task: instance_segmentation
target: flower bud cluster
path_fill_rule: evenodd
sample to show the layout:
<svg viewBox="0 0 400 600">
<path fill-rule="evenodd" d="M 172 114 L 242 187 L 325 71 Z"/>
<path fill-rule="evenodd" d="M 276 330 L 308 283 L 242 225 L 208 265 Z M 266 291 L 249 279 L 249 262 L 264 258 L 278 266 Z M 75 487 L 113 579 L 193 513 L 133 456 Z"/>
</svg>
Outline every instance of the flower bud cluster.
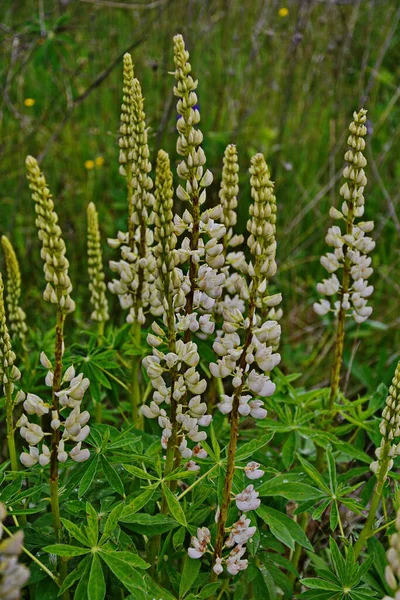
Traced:
<svg viewBox="0 0 400 600">
<path fill-rule="evenodd" d="M 377 460 L 371 463 L 370 467 L 373 473 L 375 473 L 378 479 L 382 481 L 386 480 L 389 472 L 393 466 L 393 462 L 395 457 L 400 455 L 400 443 L 397 444 L 393 441 L 400 436 L 400 361 L 396 368 L 396 370 L 389 390 L 389 394 L 386 400 L 386 405 L 382 413 L 382 420 L 380 424 L 380 431 L 382 438 L 380 446 L 375 451 Z"/>
<path fill-rule="evenodd" d="M 151 303 L 151 297 L 154 292 L 154 278 L 155 262 L 151 247 L 153 243 L 153 233 L 150 227 L 153 221 L 153 212 L 154 197 L 151 191 L 153 183 L 149 175 L 151 168 L 144 109 L 144 102 L 139 81 L 132 78 L 130 67 L 125 64 L 124 77 L 124 91 L 120 145 L 120 170 L 127 178 L 129 213 L 128 233 L 119 232 L 117 238 L 109 240 L 109 246 L 121 249 L 121 261 L 110 261 L 110 269 L 120 276 L 108 284 L 111 292 L 118 295 L 122 309 L 129 310 L 127 322 L 143 324 L 145 320 L 145 313 Z"/>
<path fill-rule="evenodd" d="M 27 331 L 26 318 L 25 313 L 19 304 L 21 293 L 21 275 L 18 261 L 13 246 L 7 237 L 3 235 L 1 241 L 4 253 L 7 272 L 7 297 L 6 297 L 11 333 L 16 336 L 24 343 Z"/>
<path fill-rule="evenodd" d="M 397 513 L 395 524 L 396 531 L 390 538 L 390 544 L 386 555 L 388 563 L 385 569 L 385 578 L 388 585 L 392 590 L 393 594 L 389 596 L 387 594 L 382 600 L 400 600 L 400 509 Z"/>
<path fill-rule="evenodd" d="M 108 304 L 106 296 L 106 292 L 105 277 L 103 269 L 100 233 L 98 219 L 98 214 L 94 203 L 89 203 L 87 211 L 88 224 L 87 235 L 88 257 L 89 289 L 91 293 L 91 303 L 94 309 L 91 315 L 91 319 L 98 322 L 104 322 L 109 319 Z"/>
<path fill-rule="evenodd" d="M 30 573 L 27 567 L 18 562 L 18 558 L 22 550 L 24 534 L 22 530 L 3 540 L 3 522 L 7 515 L 6 506 L 0 502 L 0 596 L 1 600 L 16 600 L 21 597 L 21 590 L 30 577 Z"/>
<path fill-rule="evenodd" d="M 29 451 L 21 454 L 20 459 L 24 466 L 30 467 L 38 463 L 42 466 L 46 466 L 50 463 L 51 451 L 44 441 L 48 437 L 54 432 L 63 429 L 57 447 L 57 455 L 58 461 L 64 463 L 67 459 L 66 443 L 74 445 L 69 451 L 69 456 L 76 462 L 82 462 L 88 459 L 90 454 L 88 449 L 82 449 L 82 443 L 91 432 L 88 423 L 90 416 L 88 411 L 81 412 L 81 404 L 85 393 L 90 384 L 89 380 L 83 377 L 82 373 L 76 376 L 74 366 L 69 366 L 63 375 L 62 383 L 67 385 L 54 394 L 58 397 L 59 410 L 53 410 L 52 405 L 46 402 L 36 394 L 20 392 L 17 400 L 23 403 L 24 412 L 16 424 L 20 429 L 20 435 L 29 444 Z M 40 357 L 41 365 L 48 370 L 45 381 L 46 385 L 51 388 L 53 384 L 54 370 L 51 362 L 43 351 Z M 40 425 L 29 421 L 28 416 L 38 416 L 49 415 L 50 431 L 46 432 Z"/>
<path fill-rule="evenodd" d="M 35 203 L 36 219 L 36 225 L 38 229 L 38 236 L 42 243 L 41 256 L 44 261 L 44 272 L 47 283 L 43 296 L 45 300 L 58 306 L 65 313 L 73 312 L 75 304 L 70 295 L 72 285 L 68 273 L 69 263 L 65 255 L 66 249 L 61 230 L 58 224 L 58 217 L 54 209 L 54 203 L 45 179 L 35 158 L 29 155 L 26 160 L 27 174 L 29 186 L 32 191 L 32 197 Z"/>
<path fill-rule="evenodd" d="M 16 355 L 12 349 L 11 341 L 7 325 L 4 304 L 4 287 L 1 273 L 0 276 L 0 376 L 3 387 L 4 393 L 7 396 L 6 386 L 9 386 L 11 394 L 14 390 L 14 383 L 20 379 L 21 373 L 14 363 L 16 359 Z"/>
<path fill-rule="evenodd" d="M 233 229 L 237 222 L 237 217 L 236 210 L 238 205 L 237 196 L 239 192 L 239 170 L 237 150 L 235 144 L 229 144 L 226 148 L 224 153 L 222 174 L 221 185 L 219 195 L 223 213 L 222 214 L 221 221 L 226 228 L 227 232 L 224 237 L 224 246 L 226 250 L 233 238 L 233 246 L 240 245 L 244 240 L 243 236 L 234 236 Z"/>
<path fill-rule="evenodd" d="M 344 169 L 343 176 L 347 180 L 340 189 L 340 193 L 344 200 L 340 211 L 332 206 L 329 216 L 338 221 L 343 220 L 345 224 L 345 232 L 337 225 L 330 227 L 325 241 L 334 250 L 321 258 L 321 263 L 331 276 L 316 286 L 319 293 L 329 298 L 339 296 L 339 300 L 332 303 L 330 299 L 322 299 L 313 305 L 315 312 L 320 315 L 324 315 L 331 311 L 337 314 L 341 308 L 358 323 L 366 321 L 372 312 L 372 308 L 367 305 L 367 298 L 373 293 L 373 286 L 368 284 L 368 278 L 372 275 L 371 258 L 367 255 L 375 248 L 375 242 L 367 234 L 373 230 L 374 225 L 373 221 L 360 221 L 356 223 L 356 219 L 363 217 L 364 213 L 364 188 L 368 182 L 364 170 L 367 162 L 363 154 L 365 148 L 366 122 L 366 110 L 362 109 L 357 113 L 353 113 L 353 121 L 349 126 L 350 134 L 347 141 L 349 148 L 345 154 L 345 159 L 348 164 Z M 339 281 L 336 272 L 344 268 L 343 281 Z"/>
<path fill-rule="evenodd" d="M 267 375 L 280 361 L 280 355 L 276 351 L 279 345 L 281 329 L 276 320 L 263 320 L 257 309 L 262 307 L 264 303 L 274 306 L 280 302 L 280 294 L 269 296 L 267 292 L 268 281 L 276 272 L 275 254 L 276 250 L 275 232 L 276 212 L 276 202 L 268 168 L 262 155 L 258 154 L 252 158 L 250 171 L 253 203 L 250 208 L 250 217 L 247 226 L 250 235 L 247 241 L 252 259 L 248 262 L 243 262 L 240 267 L 241 273 L 237 273 L 235 289 L 238 299 L 242 302 L 241 306 L 225 304 L 222 312 L 223 320 L 222 331 L 218 333 L 212 348 L 220 358 L 217 362 L 209 364 L 212 376 L 221 378 L 232 377 L 233 395 L 222 395 L 219 408 L 224 414 L 231 413 L 236 397 L 238 404 L 238 413 L 244 416 L 250 415 L 261 420 L 267 415 L 260 398 L 270 396 L 275 392 L 275 386 Z M 247 303 L 248 309 L 246 314 L 245 307 Z"/>
</svg>

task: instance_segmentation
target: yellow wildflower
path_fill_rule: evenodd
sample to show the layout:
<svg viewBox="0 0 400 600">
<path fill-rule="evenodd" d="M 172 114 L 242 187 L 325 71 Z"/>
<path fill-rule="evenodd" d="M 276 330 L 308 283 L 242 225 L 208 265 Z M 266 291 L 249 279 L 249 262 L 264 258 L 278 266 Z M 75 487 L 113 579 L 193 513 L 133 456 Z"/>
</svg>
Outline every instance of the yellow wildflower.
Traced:
<svg viewBox="0 0 400 600">
<path fill-rule="evenodd" d="M 84 164 L 85 168 L 88 170 L 92 170 L 94 168 L 95 164 L 96 163 L 92 160 L 86 160 Z"/>
<path fill-rule="evenodd" d="M 99 156 L 95 158 L 95 163 L 97 167 L 102 167 L 105 161 L 103 156 Z"/>
<path fill-rule="evenodd" d="M 36 101 L 32 98 L 27 98 L 24 100 L 24 104 L 26 107 L 30 107 L 34 106 L 35 102 Z"/>
<path fill-rule="evenodd" d="M 280 17 L 284 17 L 288 16 L 289 12 L 288 8 L 284 7 L 283 7 L 279 9 L 278 13 Z"/>
</svg>

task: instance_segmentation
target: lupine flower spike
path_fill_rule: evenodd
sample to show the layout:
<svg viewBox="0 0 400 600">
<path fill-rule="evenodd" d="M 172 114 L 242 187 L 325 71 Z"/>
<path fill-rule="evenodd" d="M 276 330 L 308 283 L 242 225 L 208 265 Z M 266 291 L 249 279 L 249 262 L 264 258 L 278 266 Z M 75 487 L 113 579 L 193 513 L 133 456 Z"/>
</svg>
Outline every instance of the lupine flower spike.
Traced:
<svg viewBox="0 0 400 600">
<path fill-rule="evenodd" d="M 365 148 L 366 124 L 366 109 L 353 114 L 353 120 L 349 128 L 350 134 L 347 141 L 349 147 L 344 157 L 348 163 L 343 172 L 345 182 L 340 189 L 340 193 L 344 200 L 340 210 L 332 207 L 329 214 L 335 221 L 344 221 L 344 232 L 338 224 L 329 228 L 325 241 L 334 250 L 321 258 L 321 263 L 330 276 L 317 286 L 318 292 L 327 297 L 314 304 L 314 310 L 321 316 L 333 311 L 337 318 L 337 330 L 334 361 L 331 379 L 331 390 L 329 404 L 331 411 L 338 392 L 343 350 L 345 317 L 351 317 L 358 323 L 364 322 L 372 314 L 372 308 L 367 305 L 367 298 L 373 293 L 373 287 L 368 284 L 368 278 L 372 275 L 371 258 L 367 256 L 375 248 L 375 242 L 367 235 L 374 227 L 373 221 L 357 221 L 364 216 L 364 189 L 368 181 L 364 171 L 367 161 L 363 154 Z M 335 274 L 342 270 L 341 278 Z"/>
<path fill-rule="evenodd" d="M 21 596 L 21 590 L 30 577 L 30 573 L 27 567 L 18 562 L 18 558 L 21 553 L 22 549 L 24 534 L 22 530 L 7 538 L 3 539 L 3 522 L 7 515 L 6 506 L 0 502 L 0 596 L 1 600 L 18 600 Z"/>
<path fill-rule="evenodd" d="M 7 272 L 7 294 L 6 298 L 10 328 L 12 335 L 18 337 L 24 347 L 27 330 L 26 319 L 26 315 L 20 305 L 21 287 L 21 275 L 18 261 L 13 247 L 9 239 L 3 235 L 1 241 L 4 253 Z"/>
<path fill-rule="evenodd" d="M 389 394 L 386 400 L 386 405 L 382 413 L 382 420 L 380 426 L 380 432 L 382 436 L 380 447 L 376 449 L 375 453 L 377 458 L 370 466 L 371 469 L 375 474 L 379 480 L 386 481 L 389 472 L 393 466 L 393 461 L 396 456 L 400 455 L 400 443 L 396 444 L 395 439 L 400 437 L 400 363 L 399 361 L 389 390 Z"/>
<path fill-rule="evenodd" d="M 370 504 L 368 518 L 360 534 L 355 546 L 355 552 L 357 556 L 360 553 L 364 545 L 370 534 L 375 521 L 376 515 L 388 475 L 393 466 L 395 458 L 400 455 L 400 442 L 396 443 L 396 439 L 400 438 L 400 361 L 396 369 L 382 415 L 382 420 L 380 424 L 380 432 L 382 436 L 381 443 L 375 452 L 377 460 L 373 461 L 370 466 L 371 470 L 376 475 L 376 481 L 373 495 Z"/>
<path fill-rule="evenodd" d="M 385 595 L 382 600 L 400 600 L 400 509 L 397 513 L 395 524 L 396 531 L 390 538 L 390 543 L 389 548 L 386 554 L 388 563 L 385 569 L 385 578 L 388 585 L 391 588 L 392 592 L 391 596 Z"/>
<path fill-rule="evenodd" d="M 91 294 L 91 303 L 93 307 L 93 311 L 91 315 L 91 319 L 99 323 L 104 327 L 104 322 L 109 319 L 108 304 L 106 296 L 106 286 L 104 280 L 105 279 L 102 261 L 101 240 L 98 219 L 98 214 L 94 203 L 89 203 L 87 210 L 88 227 L 87 232 L 88 258 L 89 288 Z"/>
<path fill-rule="evenodd" d="M 157 323 L 153 323 L 153 334 L 148 335 L 148 342 L 153 348 L 152 355 L 144 359 L 143 364 L 155 390 L 150 406 L 143 406 L 142 411 L 147 418 L 157 418 L 162 429 L 162 445 L 167 451 L 165 468 L 168 473 L 179 460 L 207 456 L 200 443 L 207 438 L 206 432 L 198 428 L 210 425 L 211 415 L 207 415 L 207 406 L 201 398 L 207 387 L 207 381 L 201 378 L 199 367 L 200 358 L 196 342 L 192 341 L 192 335 L 207 336 L 214 332 L 212 313 L 217 298 L 221 295 L 225 276 L 217 270 L 223 265 L 222 246 L 219 242 L 227 229 L 215 220 L 221 216 L 221 208 L 204 211 L 200 210 L 206 196 L 205 188 L 211 183 L 212 177 L 209 171 L 204 172 L 205 154 L 201 147 L 202 134 L 196 127 L 200 120 L 195 91 L 197 84 L 190 75 L 191 69 L 182 36 L 178 35 L 174 39 L 175 79 L 174 93 L 178 98 L 177 111 L 180 116 L 177 123 L 178 134 L 177 151 L 183 157 L 177 168 L 179 176 L 185 181 L 185 188 L 178 186 L 177 194 L 180 199 L 188 202 L 190 208 L 185 210 L 182 218 L 176 215 L 173 222 L 172 203 L 172 177 L 166 152 L 159 152 L 157 164 L 155 197 L 156 283 L 157 294 L 153 299 L 152 313 L 162 315 L 166 332 Z M 193 460 L 186 465 L 189 470 L 198 470 Z M 187 233 L 178 248 L 176 238 Z M 167 354 L 157 347 L 167 344 Z M 160 406 L 164 403 L 169 406 L 169 411 Z M 188 265 L 184 270 L 178 265 Z M 161 293 L 167 289 L 166 297 Z"/>
<path fill-rule="evenodd" d="M 4 303 L 4 288 L 1 273 L 0 275 L 0 377 L 6 402 L 6 417 L 7 441 L 11 466 L 14 471 L 18 470 L 18 464 L 15 445 L 14 430 L 14 407 L 21 398 L 20 393 L 14 394 L 14 383 L 19 380 L 21 376 L 19 369 L 15 365 L 16 356 L 12 349 L 11 341 L 7 326 Z"/>
<path fill-rule="evenodd" d="M 151 191 L 153 183 L 149 175 L 151 169 L 144 109 L 144 102 L 139 81 L 131 78 L 130 66 L 125 61 L 124 78 L 124 95 L 121 117 L 120 162 L 122 166 L 121 172 L 126 175 L 128 186 L 129 220 L 127 233 L 119 233 L 118 238 L 109 240 L 109 244 L 114 248 L 120 247 L 122 261 L 110 261 L 110 268 L 119 275 L 119 279 L 114 279 L 109 285 L 110 292 L 117 294 L 122 308 L 128 309 L 127 322 L 135 325 L 135 332 L 140 334 L 140 328 L 145 321 L 145 313 L 148 309 L 153 288 L 155 266 L 151 248 L 153 243 L 153 233 L 151 227 L 153 218 L 152 211 L 154 197 Z M 130 94 L 127 93 L 130 85 Z"/>
<path fill-rule="evenodd" d="M 227 453 L 227 466 L 222 503 L 217 515 L 217 536 L 214 551 L 214 577 L 223 572 L 223 563 L 231 576 L 248 567 L 248 560 L 243 558 L 246 551 L 245 543 L 255 534 L 255 527 L 250 527 L 250 520 L 246 518 L 247 512 L 258 508 L 260 504 L 258 493 L 252 484 L 235 496 L 236 507 L 242 514 L 225 540 L 228 511 L 232 500 L 231 496 L 235 464 L 235 456 L 239 432 L 239 417 L 249 415 L 256 419 L 264 419 L 267 413 L 261 399 L 273 395 L 275 387 L 268 374 L 280 361 L 280 355 L 276 352 L 280 337 L 280 327 L 276 320 L 263 320 L 261 309 L 264 301 L 274 307 L 280 302 L 280 294 L 269 296 L 267 290 L 269 281 L 276 271 L 275 252 L 276 201 L 268 168 L 262 155 L 258 154 L 252 158 L 250 171 L 253 203 L 250 208 L 250 218 L 246 226 L 249 232 L 248 244 L 251 258 L 249 262 L 241 261 L 233 290 L 248 310 L 244 311 L 227 304 L 223 310 L 223 321 L 222 330 L 213 345 L 214 350 L 221 358 L 215 363 L 210 363 L 210 372 L 216 377 L 229 378 L 233 389 L 233 395 L 223 395 L 219 408 L 223 414 L 230 414 L 231 435 Z M 264 475 L 258 463 L 250 462 L 245 469 L 246 475 L 252 480 Z M 233 548 L 225 558 L 222 553 L 224 548 Z"/>
<path fill-rule="evenodd" d="M 68 455 L 76 462 L 81 462 L 89 458 L 89 450 L 80 448 L 89 433 L 88 421 L 90 416 L 87 411 L 81 412 L 80 407 L 83 396 L 90 383 L 82 374 L 76 375 L 72 364 L 63 372 L 62 358 L 64 350 L 63 332 L 66 315 L 74 310 L 75 304 L 70 295 L 72 286 L 68 273 L 69 264 L 65 255 L 66 250 L 53 201 L 44 177 L 39 168 L 37 161 L 32 157 L 27 157 L 26 164 L 37 217 L 36 222 L 39 238 L 42 242 L 41 256 L 44 261 L 44 272 L 47 283 L 44 299 L 57 306 L 54 365 L 43 351 L 40 358 L 42 366 L 48 370 L 45 380 L 46 385 L 52 390 L 51 401 L 44 400 L 35 394 L 28 393 L 23 399 L 24 412 L 17 423 L 21 435 L 28 445 L 28 452 L 21 453 L 21 462 L 28 468 L 38 463 L 43 467 L 50 464 L 50 479 L 53 522 L 56 538 L 60 539 L 61 525 L 58 504 L 58 464 L 66 461 L 68 457 L 66 444 L 72 444 Z M 44 415 L 49 415 L 42 422 L 45 429 L 35 421 L 30 421 L 28 416 L 36 420 Z M 50 437 L 50 448 L 45 442 Z"/>
</svg>

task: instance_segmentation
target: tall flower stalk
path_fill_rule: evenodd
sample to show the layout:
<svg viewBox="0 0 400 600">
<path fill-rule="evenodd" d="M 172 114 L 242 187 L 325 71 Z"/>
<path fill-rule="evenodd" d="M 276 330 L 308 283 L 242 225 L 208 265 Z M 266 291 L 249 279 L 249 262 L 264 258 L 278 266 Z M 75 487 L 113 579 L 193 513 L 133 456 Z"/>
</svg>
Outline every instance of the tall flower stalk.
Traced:
<svg viewBox="0 0 400 600">
<path fill-rule="evenodd" d="M 352 317 L 356 323 L 363 323 L 372 314 L 372 308 L 367 305 L 367 298 L 373 293 L 373 287 L 366 282 L 372 273 L 371 258 L 367 256 L 375 246 L 375 242 L 365 234 L 373 230 L 374 225 L 373 221 L 356 221 L 364 215 L 364 190 L 367 180 L 364 170 L 367 162 L 363 154 L 365 148 L 366 124 L 366 109 L 353 114 L 353 120 L 349 127 L 350 134 L 347 141 L 349 147 L 344 157 L 348 164 L 342 173 L 346 181 L 339 191 L 344 200 L 340 211 L 332 206 L 329 216 L 338 221 L 344 221 L 344 234 L 338 225 L 329 228 L 326 238 L 327 244 L 334 249 L 333 253 L 328 253 L 321 258 L 321 263 L 331 276 L 317 285 L 318 293 L 328 297 L 338 297 L 332 306 L 331 300 L 323 299 L 313 305 L 317 314 L 324 315 L 332 311 L 337 319 L 333 366 L 332 365 L 330 391 L 328 406 L 331 418 L 335 416 L 334 406 L 340 386 L 340 376 L 343 354 L 346 317 Z M 340 280 L 335 273 L 342 269 L 342 275 Z"/>
<path fill-rule="evenodd" d="M 131 58 L 127 53 L 124 58 L 124 73 L 123 100 L 121 112 L 120 143 L 120 172 L 126 177 L 129 213 L 128 218 L 128 229 L 126 233 L 119 232 L 117 239 L 109 240 L 110 245 L 121 250 L 121 261 L 110 261 L 110 268 L 119 275 L 119 279 L 114 279 L 109 285 L 110 291 L 118 295 L 122 309 L 128 309 L 127 322 L 132 324 L 132 337 L 136 346 L 140 346 L 141 328 L 145 321 L 145 315 L 152 301 L 151 296 L 154 291 L 154 258 L 152 253 L 153 235 L 151 226 L 153 221 L 152 209 L 154 202 L 154 197 L 151 191 L 153 183 L 149 174 L 151 170 L 143 97 L 139 81 L 133 77 L 133 70 Z M 139 424 L 139 410 L 141 403 L 140 378 L 140 356 L 135 355 L 132 360 L 131 399 L 132 415 L 133 421 Z"/>
<path fill-rule="evenodd" d="M 76 376 L 72 364 L 63 375 L 64 327 L 66 316 L 74 310 L 75 304 L 70 295 L 72 286 L 68 273 L 69 264 L 65 255 L 66 249 L 51 194 L 36 159 L 28 155 L 26 161 L 27 175 L 35 206 L 38 236 L 42 243 L 41 256 L 44 262 L 44 272 L 47 283 L 43 296 L 45 300 L 56 306 L 56 324 L 54 354 L 53 364 L 43 352 L 41 356 L 41 363 L 48 371 L 46 378 L 46 385 L 51 388 L 51 404 L 44 401 L 37 395 L 28 393 L 23 405 L 25 411 L 17 424 L 20 428 L 21 435 L 29 445 L 29 452 L 22 452 L 21 461 L 27 468 L 38 462 L 43 466 L 49 465 L 50 494 L 53 523 L 56 540 L 60 542 L 62 529 L 59 506 L 59 463 L 67 461 L 68 455 L 64 447 L 67 442 L 72 442 L 74 446 L 69 455 L 77 462 L 81 462 L 89 457 L 89 451 L 81 449 L 81 443 L 89 433 L 89 428 L 86 424 L 89 419 L 89 412 L 80 413 L 80 402 L 90 382 L 81 375 Z M 43 418 L 42 423 L 44 429 L 39 425 L 29 421 L 27 415 L 35 415 Z M 61 411 L 72 409 L 68 416 L 62 422 Z M 46 437 L 50 437 L 50 449 L 43 441 Z M 67 384 L 67 388 L 62 389 L 63 382 Z M 42 443 L 41 453 L 38 447 Z M 61 425 L 64 431 L 61 436 Z"/>
<path fill-rule="evenodd" d="M 18 471 L 18 464 L 15 441 L 14 408 L 19 399 L 19 395 L 14 395 L 14 383 L 21 378 L 20 372 L 14 363 L 16 359 L 16 356 L 12 349 L 11 341 L 7 325 L 5 312 L 4 299 L 4 287 L 2 277 L 0 273 L 0 378 L 2 382 L 6 406 L 6 420 L 7 442 L 12 471 Z"/>
<path fill-rule="evenodd" d="M 382 600 L 397 600 L 400 596 L 400 511 L 398 509 L 395 524 L 395 533 L 391 535 L 389 547 L 386 554 L 388 563 L 385 569 L 385 578 L 388 585 L 391 588 L 392 592 L 389 597 L 387 594 Z"/>
<path fill-rule="evenodd" d="M 7 272 L 7 291 L 6 300 L 11 331 L 13 336 L 17 337 L 20 341 L 23 349 L 25 349 L 25 341 L 27 330 L 26 319 L 26 315 L 20 305 L 21 287 L 21 275 L 18 260 L 13 247 L 9 239 L 3 234 L 1 241 L 4 253 Z"/>
<path fill-rule="evenodd" d="M 88 261 L 89 287 L 91 294 L 90 300 L 93 308 L 90 318 L 98 323 L 98 332 L 100 336 L 104 334 L 104 324 L 109 318 L 108 304 L 106 294 L 105 278 L 102 261 L 101 239 L 100 234 L 97 210 L 95 204 L 91 202 L 88 206 L 87 211 L 87 239 Z"/>
<path fill-rule="evenodd" d="M 226 529 L 228 513 L 232 500 L 232 491 L 235 468 L 235 458 L 239 434 L 239 417 L 249 415 L 258 419 L 265 418 L 266 414 L 261 398 L 271 396 L 276 388 L 267 374 L 280 362 L 280 355 L 275 352 L 279 344 L 280 326 L 276 321 L 269 320 L 263 321 L 259 312 L 266 296 L 270 298 L 270 304 L 275 305 L 280 301 L 280 295 L 268 296 L 268 282 L 276 271 L 275 255 L 276 251 L 275 233 L 276 213 L 276 203 L 269 171 L 262 153 L 252 157 L 250 172 L 253 203 L 250 207 L 250 218 L 247 224 L 247 229 L 250 235 L 247 241 L 251 257 L 248 263 L 240 262 L 241 277 L 237 280 L 236 287 L 242 300 L 246 302 L 245 314 L 235 306 L 223 308 L 223 334 L 214 342 L 213 348 L 221 358 L 215 363 L 209 364 L 212 376 L 224 378 L 230 377 L 233 390 L 232 396 L 223 395 L 219 408 L 224 414 L 230 414 L 230 437 L 227 453 L 227 465 L 221 505 L 217 514 L 217 531 L 214 553 L 213 578 L 222 573 L 224 562 L 229 573 L 234 574 L 247 567 L 247 561 L 242 558 L 245 550 L 241 536 L 236 540 L 231 534 L 226 540 Z M 260 502 L 253 486 L 249 485 L 244 491 L 236 495 L 235 501 L 238 509 L 244 513 L 258 507 Z M 242 514 L 241 521 L 233 527 L 240 531 L 249 529 Z M 230 547 L 237 543 L 226 558 L 222 554 L 225 547 Z M 248 533 L 244 539 L 251 537 Z"/>
<path fill-rule="evenodd" d="M 356 557 L 359 555 L 365 544 L 372 532 L 374 523 L 386 480 L 391 469 L 392 469 L 395 457 L 400 455 L 400 443 L 396 444 L 395 439 L 400 437 L 400 361 L 396 369 L 382 415 L 382 420 L 380 426 L 380 432 L 382 436 L 381 443 L 375 452 L 377 460 L 371 463 L 370 467 L 376 478 L 376 482 L 370 504 L 368 516 L 365 524 L 359 536 L 354 549 Z"/>
</svg>

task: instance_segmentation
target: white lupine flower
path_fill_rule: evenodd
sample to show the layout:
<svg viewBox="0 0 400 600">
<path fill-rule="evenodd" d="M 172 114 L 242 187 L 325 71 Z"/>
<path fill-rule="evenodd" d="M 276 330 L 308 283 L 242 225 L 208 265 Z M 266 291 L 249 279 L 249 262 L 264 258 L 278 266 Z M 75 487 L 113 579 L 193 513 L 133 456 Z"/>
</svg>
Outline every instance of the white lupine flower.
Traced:
<svg viewBox="0 0 400 600">
<path fill-rule="evenodd" d="M 20 460 L 22 464 L 26 467 L 31 467 L 39 462 L 39 453 L 38 449 L 34 446 L 29 446 L 29 454 L 25 452 L 22 452 L 20 456 Z"/>
<path fill-rule="evenodd" d="M 222 562 L 222 558 L 218 557 L 217 556 L 215 563 L 213 567 L 213 571 L 218 575 L 220 575 L 223 571 Z"/>
<path fill-rule="evenodd" d="M 195 463 L 195 462 L 192 460 L 185 464 L 185 470 L 190 471 L 197 472 L 200 470 L 200 466 Z"/>
<path fill-rule="evenodd" d="M 87 460 L 90 456 L 90 452 L 87 448 L 83 449 L 81 449 L 81 442 L 80 442 L 70 451 L 69 456 L 76 462 L 83 462 Z"/>
<path fill-rule="evenodd" d="M 38 396 L 34 394 L 28 393 L 25 400 L 23 404 L 24 409 L 27 414 L 31 415 L 35 414 L 39 416 L 43 416 L 44 414 L 48 414 L 49 410 L 49 405 L 45 404 L 42 399 Z"/>
<path fill-rule="evenodd" d="M 211 540 L 210 530 L 207 527 L 197 528 L 197 537 L 192 535 L 191 541 L 191 545 L 188 549 L 188 554 L 190 558 L 195 559 L 201 558 L 206 551 L 207 547 Z"/>
<path fill-rule="evenodd" d="M 330 208 L 330 215 L 333 219 L 345 221 L 345 234 L 338 225 L 329 228 L 326 238 L 327 244 L 334 249 L 334 253 L 328 253 L 321 258 L 321 263 L 329 273 L 333 273 L 340 268 L 350 272 L 350 282 L 346 281 L 348 277 L 344 272 L 343 285 L 334 275 L 316 286 L 320 295 L 340 297 L 338 301 L 333 300 L 333 306 L 327 299 L 313 304 L 316 313 L 321 316 L 325 315 L 331 310 L 337 314 L 341 311 L 342 318 L 347 315 L 352 317 L 358 323 L 366 321 L 373 311 L 365 305 L 357 307 L 358 297 L 354 292 L 361 292 L 358 281 L 363 280 L 362 286 L 366 288 L 365 298 L 372 294 L 373 288 L 364 283 L 372 274 L 371 258 L 366 255 L 375 248 L 375 242 L 365 234 L 372 231 L 374 226 L 373 221 L 362 221 L 356 224 L 355 220 L 363 216 L 364 210 L 364 199 L 363 192 L 367 181 L 363 168 L 368 163 L 362 153 L 365 147 L 364 135 L 368 132 L 365 125 L 366 119 L 366 111 L 362 109 L 359 113 L 354 113 L 353 117 L 354 121 L 350 125 L 350 135 L 347 141 L 349 148 L 345 155 L 345 160 L 349 163 L 343 171 L 343 175 L 347 180 L 340 189 L 340 193 L 344 199 L 341 212 L 335 208 Z"/>
<path fill-rule="evenodd" d="M 241 571 L 247 569 L 248 565 L 247 559 L 242 559 L 242 556 L 246 553 L 246 548 L 239 545 L 237 545 L 231 552 L 227 558 L 225 562 L 226 562 L 226 567 L 229 574 L 233 575 L 237 575 Z"/>
<path fill-rule="evenodd" d="M 235 500 L 238 509 L 243 512 L 247 512 L 252 510 L 256 510 L 260 506 L 261 502 L 259 498 L 258 499 L 259 494 L 255 490 L 253 485 L 249 485 L 240 493 L 236 495 Z"/>
<path fill-rule="evenodd" d="M 255 370 L 251 370 L 248 376 L 247 381 L 247 385 L 250 390 L 258 395 L 262 397 L 267 397 L 272 395 L 275 391 L 276 386 L 270 379 L 270 378 L 262 374 L 257 373 Z"/>
<path fill-rule="evenodd" d="M 225 546 L 230 547 L 234 546 L 236 544 L 242 547 L 255 533 L 257 528 L 254 526 L 250 526 L 250 520 L 243 514 L 237 522 L 233 524 L 230 534 L 228 538 L 225 543 Z"/>
<path fill-rule="evenodd" d="M 249 463 L 248 463 L 244 469 L 245 471 L 246 477 L 251 480 L 259 479 L 260 478 L 264 475 L 264 471 L 263 470 L 259 468 L 260 464 L 253 461 Z M 241 542 L 236 542 L 239 543 Z"/>
</svg>

